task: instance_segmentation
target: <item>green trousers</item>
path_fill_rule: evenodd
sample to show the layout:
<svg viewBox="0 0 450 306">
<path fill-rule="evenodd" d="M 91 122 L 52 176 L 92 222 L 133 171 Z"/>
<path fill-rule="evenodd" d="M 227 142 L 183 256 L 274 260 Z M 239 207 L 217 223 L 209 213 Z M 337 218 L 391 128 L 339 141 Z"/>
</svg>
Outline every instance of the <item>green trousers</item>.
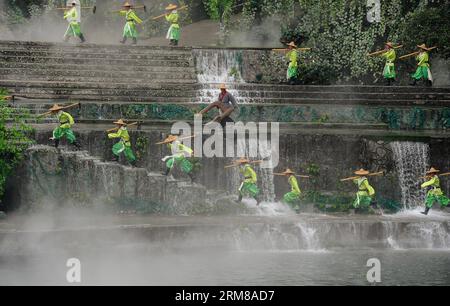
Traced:
<svg viewBox="0 0 450 306">
<path fill-rule="evenodd" d="M 168 31 L 167 38 L 171 40 L 174 40 L 179 41 L 180 37 L 180 28 L 173 25 L 172 24 Z"/>
<path fill-rule="evenodd" d="M 369 207 L 372 201 L 372 199 L 370 196 L 366 195 L 361 195 L 357 194 L 356 198 L 353 203 L 353 207 L 356 208 L 365 208 Z"/>
<path fill-rule="evenodd" d="M 246 196 L 247 195 L 252 197 L 256 199 L 257 196 L 259 195 L 260 191 L 256 184 L 248 182 L 244 182 L 240 190 L 240 193 L 242 196 Z"/>
<path fill-rule="evenodd" d="M 441 205 L 441 207 L 445 207 L 450 203 L 450 199 L 443 195 L 438 195 L 428 194 L 426 198 L 426 206 L 431 209 L 435 202 Z"/>
<path fill-rule="evenodd" d="M 394 79 L 396 77 L 395 68 L 395 67 L 394 63 L 386 63 L 384 68 L 383 73 L 384 78 L 389 79 Z"/>
<path fill-rule="evenodd" d="M 75 22 L 71 22 L 68 27 L 64 36 L 66 37 L 71 36 L 76 37 L 80 37 L 82 33 L 81 32 L 81 28 L 79 23 Z"/>
<path fill-rule="evenodd" d="M 174 164 L 178 164 L 183 172 L 187 174 L 189 174 L 193 169 L 193 165 L 187 158 L 183 156 L 178 156 L 180 157 L 169 158 L 171 159 L 167 160 L 166 165 L 167 168 L 171 169 L 176 165 Z"/>
<path fill-rule="evenodd" d="M 429 68 L 425 66 L 419 66 L 416 71 L 415 74 L 412 75 L 412 78 L 418 80 L 423 79 L 428 80 L 429 76 L 428 72 L 429 70 Z"/>
<path fill-rule="evenodd" d="M 284 202 L 289 205 L 292 209 L 297 210 L 300 208 L 299 202 L 300 200 L 300 194 L 299 194 L 295 192 L 287 192 L 283 197 L 283 202 Z"/>
<path fill-rule="evenodd" d="M 130 146 L 125 145 L 122 141 L 120 141 L 114 145 L 112 149 L 113 154 L 118 157 L 122 153 L 124 154 L 128 162 L 133 162 L 137 159 L 136 158 Z"/>
<path fill-rule="evenodd" d="M 137 38 L 138 36 L 138 34 L 135 23 L 132 21 L 127 21 L 124 27 L 123 33 L 123 37 L 130 38 Z"/>
<path fill-rule="evenodd" d="M 75 142 L 76 138 L 74 132 L 69 128 L 65 128 L 57 127 L 53 132 L 53 138 L 59 140 L 64 137 L 66 137 L 68 141 L 72 144 Z"/>
<path fill-rule="evenodd" d="M 287 72 L 287 79 L 289 80 L 295 78 L 297 78 L 298 74 L 298 65 L 293 65 L 295 64 L 290 63 Z"/>
</svg>

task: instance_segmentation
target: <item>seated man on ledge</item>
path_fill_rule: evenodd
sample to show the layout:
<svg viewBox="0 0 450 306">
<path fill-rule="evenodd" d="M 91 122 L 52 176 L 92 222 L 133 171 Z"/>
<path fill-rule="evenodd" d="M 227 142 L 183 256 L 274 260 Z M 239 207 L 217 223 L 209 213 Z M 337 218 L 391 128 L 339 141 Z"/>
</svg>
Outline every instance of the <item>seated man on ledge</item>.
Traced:
<svg viewBox="0 0 450 306">
<path fill-rule="evenodd" d="M 234 112 L 237 107 L 236 99 L 227 90 L 225 84 L 221 84 L 220 88 L 221 92 L 217 101 L 211 104 L 200 112 L 199 114 L 203 115 L 209 112 L 213 108 L 218 108 L 220 111 L 220 115 L 217 116 L 212 120 L 221 124 L 222 128 L 224 128 L 228 122 L 233 122 L 235 121 L 229 117 Z"/>
</svg>

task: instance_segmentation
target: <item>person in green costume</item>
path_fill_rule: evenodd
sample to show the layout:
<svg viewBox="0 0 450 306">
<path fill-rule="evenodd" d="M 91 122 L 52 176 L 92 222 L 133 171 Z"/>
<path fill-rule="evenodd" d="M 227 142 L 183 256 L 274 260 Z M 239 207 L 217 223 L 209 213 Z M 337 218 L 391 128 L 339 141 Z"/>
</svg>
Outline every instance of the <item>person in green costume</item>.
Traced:
<svg viewBox="0 0 450 306">
<path fill-rule="evenodd" d="M 432 76 L 430 68 L 428 51 L 432 50 L 428 48 L 427 48 L 425 44 L 424 44 L 416 46 L 419 48 L 420 52 L 416 57 L 416 61 L 418 62 L 416 71 L 412 76 L 413 80 L 411 84 L 409 85 L 415 86 L 419 80 L 423 79 L 426 85 L 431 86 L 432 86 L 433 79 Z"/>
<path fill-rule="evenodd" d="M 133 42 L 133 44 L 137 44 L 138 33 L 137 31 L 136 24 L 142 24 L 143 21 L 138 17 L 132 8 L 132 6 L 129 2 L 125 2 L 123 6 L 124 10 L 119 11 L 119 15 L 125 16 L 126 21 L 123 32 L 123 38 L 121 42 L 123 44 L 125 43 L 128 38 L 132 38 Z"/>
<path fill-rule="evenodd" d="M 134 167 L 136 164 L 136 158 L 131 148 L 130 136 L 126 127 L 126 123 L 121 119 L 113 123 L 117 126 L 117 131 L 114 133 L 108 133 L 108 138 L 113 139 L 120 138 L 119 142 L 118 142 L 113 146 L 112 151 L 114 156 L 112 161 L 118 161 L 121 153 L 123 153 L 128 162 Z"/>
<path fill-rule="evenodd" d="M 383 76 L 386 80 L 387 86 L 390 86 L 395 79 L 396 75 L 395 68 L 396 52 L 392 43 L 391 42 L 387 42 L 385 46 L 385 50 L 388 50 L 380 55 L 384 57 L 386 61 L 383 72 Z"/>
<path fill-rule="evenodd" d="M 422 184 L 420 188 L 429 188 L 427 193 L 426 200 L 425 206 L 426 205 L 425 211 L 420 213 L 428 216 L 429 211 L 435 203 L 441 204 L 441 208 L 447 207 L 450 201 L 450 199 L 444 195 L 440 187 L 440 180 L 438 174 L 441 171 L 432 167 L 427 173 L 426 179 L 429 180 Z"/>
<path fill-rule="evenodd" d="M 237 160 L 235 164 L 240 167 L 239 172 L 244 175 L 244 180 L 241 184 L 238 190 L 239 192 L 238 198 L 238 202 L 241 202 L 244 196 L 249 196 L 255 199 L 258 206 L 260 203 L 259 197 L 260 191 L 257 185 L 257 176 L 255 171 L 250 165 L 250 161 L 244 158 L 240 158 L 242 159 Z"/>
<path fill-rule="evenodd" d="M 358 192 L 356 193 L 356 197 L 353 203 L 353 207 L 356 209 L 362 208 L 366 208 L 370 206 L 375 204 L 374 200 L 375 192 L 374 188 L 370 185 L 366 176 L 370 173 L 369 171 L 362 169 L 359 170 L 354 173 L 359 177 L 353 181 L 358 187 Z"/>
<path fill-rule="evenodd" d="M 74 145 L 78 148 L 82 147 L 77 141 L 74 133 L 71 129 L 75 122 L 72 116 L 68 113 L 63 111 L 64 107 L 55 104 L 48 111 L 57 118 L 59 123 L 59 126 L 53 130 L 52 136 L 50 140 L 54 141 L 55 148 L 58 148 L 60 141 L 63 137 L 66 137 L 70 144 Z"/>
<path fill-rule="evenodd" d="M 292 42 L 288 44 L 288 50 L 289 50 L 286 55 L 286 57 L 289 61 L 289 65 L 287 71 L 287 79 L 290 84 L 295 84 L 295 82 L 298 76 L 298 56 L 297 45 L 293 42 Z"/>
<path fill-rule="evenodd" d="M 291 188 L 291 191 L 284 194 L 283 199 L 282 201 L 287 204 L 294 210 L 298 212 L 300 208 L 300 199 L 301 191 L 298 185 L 298 182 L 295 173 L 290 169 L 288 169 L 282 173 L 277 173 L 273 175 L 279 175 L 288 177 L 288 182 Z"/>
<path fill-rule="evenodd" d="M 73 0 L 71 3 L 71 8 L 64 13 L 64 19 L 66 19 L 69 23 L 69 24 L 64 36 L 64 41 L 67 42 L 70 38 L 71 37 L 79 37 L 80 41 L 85 43 L 85 39 L 83 34 L 81 31 L 80 22 L 81 22 L 80 18 L 79 13 L 76 7 L 77 3 Z"/>
<path fill-rule="evenodd" d="M 167 33 L 166 39 L 170 40 L 170 45 L 173 46 L 177 46 L 180 39 L 180 27 L 178 22 L 179 20 L 179 15 L 177 11 L 178 6 L 174 4 L 170 4 L 170 5 L 166 7 L 166 10 L 171 12 L 170 13 L 168 12 L 165 17 L 166 19 L 171 25 Z"/>
<path fill-rule="evenodd" d="M 173 135 L 170 135 L 163 141 L 156 144 L 167 144 L 170 151 L 173 155 L 166 156 L 162 159 L 166 164 L 166 169 L 164 173 L 167 176 L 174 167 L 175 165 L 179 165 L 182 171 L 189 176 L 192 182 L 196 179 L 193 174 L 193 169 L 194 167 L 192 163 L 189 159 L 193 156 L 193 150 L 187 146 L 181 143 L 178 137 Z"/>
</svg>

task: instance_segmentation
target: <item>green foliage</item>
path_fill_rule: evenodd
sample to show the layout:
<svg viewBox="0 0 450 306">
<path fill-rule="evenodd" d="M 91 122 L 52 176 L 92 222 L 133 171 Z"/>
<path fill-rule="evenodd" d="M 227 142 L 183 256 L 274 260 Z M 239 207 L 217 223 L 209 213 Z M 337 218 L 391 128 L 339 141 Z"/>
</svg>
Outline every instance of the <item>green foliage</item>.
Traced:
<svg viewBox="0 0 450 306">
<path fill-rule="evenodd" d="M 235 4 L 236 0 L 203 0 L 204 5 L 207 12 L 210 18 L 216 21 L 219 21 L 223 19 L 228 20 L 229 20 L 230 16 L 231 16 L 232 8 Z"/>
<path fill-rule="evenodd" d="M 411 13 L 406 16 L 404 24 L 401 25 L 400 41 L 410 50 L 416 49 L 416 44 L 425 43 L 429 46 L 438 46 L 437 54 L 446 59 L 450 58 L 450 36 L 448 32 L 450 28 L 450 20 L 449 16 L 450 12 L 450 3 L 442 4 L 437 7 L 425 7 Z M 434 54 L 437 51 L 433 51 Z"/>
<path fill-rule="evenodd" d="M 12 174 L 14 170 L 19 164 L 23 158 L 24 151 L 32 142 L 28 136 L 32 129 L 30 126 L 25 123 L 25 119 L 29 117 L 29 114 L 24 111 L 10 107 L 4 97 L 8 94 L 6 90 L 0 89 L 0 200 L 3 195 L 7 178 Z"/>
<path fill-rule="evenodd" d="M 148 152 L 149 145 L 149 141 L 148 137 L 143 136 L 139 136 L 136 140 L 136 156 L 138 160 L 142 159 Z"/>
</svg>

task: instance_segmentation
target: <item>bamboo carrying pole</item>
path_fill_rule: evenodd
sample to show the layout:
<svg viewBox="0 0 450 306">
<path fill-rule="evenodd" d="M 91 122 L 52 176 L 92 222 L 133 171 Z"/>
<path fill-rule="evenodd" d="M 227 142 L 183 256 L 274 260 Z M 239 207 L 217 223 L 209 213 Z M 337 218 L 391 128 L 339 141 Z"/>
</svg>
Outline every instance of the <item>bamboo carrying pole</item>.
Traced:
<svg viewBox="0 0 450 306">
<path fill-rule="evenodd" d="M 234 163 L 236 164 L 233 164 L 229 165 L 223 167 L 226 169 L 236 167 L 242 164 L 240 163 Z M 264 160 L 261 160 L 257 161 L 252 161 L 247 164 L 253 164 L 262 163 L 263 161 Z"/>
<path fill-rule="evenodd" d="M 354 180 L 359 178 L 359 176 L 354 176 L 356 177 L 351 177 L 339 180 L 342 182 L 347 181 Z M 382 171 L 380 172 L 374 173 L 366 175 L 367 176 L 377 176 L 384 175 L 384 171 Z"/>
<path fill-rule="evenodd" d="M 190 135 L 192 136 L 187 136 L 179 138 L 178 137 L 179 136 L 175 136 L 177 137 L 174 141 L 179 140 L 183 140 L 191 138 L 194 138 L 198 136 L 196 135 Z M 159 142 L 155 144 L 157 145 L 161 145 L 166 144 L 164 139 L 162 142 Z"/>
<path fill-rule="evenodd" d="M 143 6 L 135 6 L 137 7 L 132 6 L 131 9 L 143 9 L 146 13 L 147 11 L 146 5 L 141 5 Z M 117 13 L 123 11 L 122 8 L 121 10 L 116 10 L 110 12 L 112 13 Z"/>
<path fill-rule="evenodd" d="M 92 6 L 90 7 L 79 7 L 82 9 L 92 9 L 92 13 L 95 14 L 96 12 L 97 7 L 96 6 Z M 71 6 L 67 6 L 69 7 L 61 8 L 55 8 L 58 10 L 69 10 L 73 7 Z"/>
<path fill-rule="evenodd" d="M 413 56 L 417 55 L 423 51 L 417 51 L 406 55 L 404 55 L 398 58 L 401 59 L 405 59 L 410 57 Z M 428 51 L 430 51 L 437 48 L 437 46 L 431 48 L 429 48 Z"/>
<path fill-rule="evenodd" d="M 283 48 L 285 49 L 272 49 L 272 51 L 277 52 L 283 52 L 291 50 L 287 48 Z M 309 51 L 313 49 L 311 48 L 295 48 L 295 50 L 304 51 Z"/>
<path fill-rule="evenodd" d="M 302 178 L 310 178 L 310 176 L 306 175 L 301 175 L 293 174 L 294 176 Z M 272 175 L 279 176 L 285 176 L 285 174 L 283 173 L 275 173 Z"/>
<path fill-rule="evenodd" d="M 119 127 L 115 127 L 117 128 L 113 128 L 106 131 L 106 132 L 110 133 L 115 131 L 121 128 Z M 135 123 L 126 124 L 127 127 L 138 125 L 139 125 L 139 122 L 133 122 Z"/>
<path fill-rule="evenodd" d="M 384 49 L 386 50 L 382 50 L 367 54 L 369 55 L 367 56 L 372 56 L 381 54 L 385 53 L 389 51 L 389 49 Z M 396 49 L 404 47 L 402 46 L 404 45 L 401 45 L 393 47 L 393 49 Z"/>
<path fill-rule="evenodd" d="M 161 18 L 167 15 L 166 13 L 164 14 L 162 14 L 158 16 L 151 18 L 152 20 L 156 20 Z M 184 6 L 183 6 L 177 9 L 178 10 L 183 10 L 188 8 L 188 6 L 186 5 Z"/>
<path fill-rule="evenodd" d="M 80 108 L 81 104 L 82 103 L 75 103 L 64 107 L 63 106 L 61 110 L 66 109 L 72 108 L 76 106 L 79 106 Z M 52 113 L 52 111 L 48 111 L 48 112 L 38 115 L 37 117 L 40 117 L 48 115 Z"/>
<path fill-rule="evenodd" d="M 450 172 L 446 172 L 448 173 L 444 173 L 437 175 L 440 177 L 445 176 L 449 176 L 450 174 Z M 425 179 L 432 176 L 433 175 L 431 175 L 427 176 L 421 177 L 421 179 Z"/>
</svg>

